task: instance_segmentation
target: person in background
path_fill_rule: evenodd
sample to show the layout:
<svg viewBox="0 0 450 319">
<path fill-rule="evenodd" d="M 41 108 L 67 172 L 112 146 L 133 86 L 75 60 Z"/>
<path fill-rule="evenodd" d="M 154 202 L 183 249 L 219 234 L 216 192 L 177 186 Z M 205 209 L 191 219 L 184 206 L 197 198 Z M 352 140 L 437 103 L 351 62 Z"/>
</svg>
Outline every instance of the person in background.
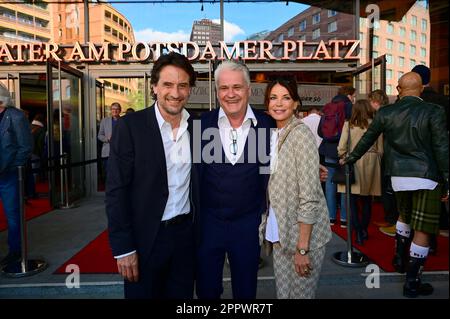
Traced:
<svg viewBox="0 0 450 319">
<path fill-rule="evenodd" d="M 395 237 L 396 229 L 396 223 L 399 215 L 395 199 L 394 192 L 392 188 L 391 182 L 391 178 L 383 173 L 385 169 L 385 160 L 383 155 L 381 162 L 381 173 L 382 171 L 381 180 L 382 191 L 381 197 L 383 205 L 384 211 L 384 221 L 378 222 L 374 222 L 375 225 L 379 227 L 379 231 L 386 235 L 391 237 Z M 377 111 L 382 107 L 389 104 L 389 100 L 387 94 L 382 90 L 375 90 L 370 92 L 368 96 L 369 101 L 373 109 Z"/>
<path fill-rule="evenodd" d="M 126 109 L 125 114 L 133 113 L 136 111 L 132 108 L 130 107 Z"/>
<path fill-rule="evenodd" d="M 180 54 L 172 52 L 160 56 L 154 64 L 151 73 L 152 95 L 156 102 L 152 106 L 120 118 L 111 140 L 111 151 L 108 166 L 108 177 L 106 183 L 106 210 L 108 218 L 109 239 L 113 255 L 117 262 L 118 270 L 125 280 L 124 290 L 125 298 L 176 299 L 192 299 L 194 288 L 195 244 L 194 223 L 197 218 L 199 204 L 198 180 L 192 158 L 193 124 L 189 114 L 184 108 L 189 98 L 191 89 L 195 84 L 196 74 L 188 59 Z"/>
<path fill-rule="evenodd" d="M 431 76 L 431 72 L 429 68 L 424 65 L 417 65 L 411 70 L 421 76 L 422 82 L 424 88 L 420 96 L 423 100 L 427 102 L 432 103 L 439 105 L 444 108 L 446 115 L 446 122 L 447 132 L 449 129 L 449 97 L 439 93 L 434 90 L 430 85 Z M 449 214 L 448 203 L 441 203 L 440 227 L 442 234 L 446 234 L 448 238 L 449 220 Z M 435 235 L 432 235 L 430 241 L 430 254 L 437 254 L 437 239 Z"/>
<path fill-rule="evenodd" d="M 20 204 L 18 176 L 18 166 L 25 166 L 31 155 L 32 149 L 32 136 L 29 123 L 24 113 L 12 106 L 9 91 L 0 83 L 0 197 L 6 217 L 8 226 L 8 245 L 9 251 L 6 257 L 0 260 L 0 268 L 7 267 L 15 264 L 21 260 L 21 250 L 20 215 L 19 208 Z"/>
<path fill-rule="evenodd" d="M 106 176 L 107 167 L 108 159 L 110 151 L 110 143 L 113 131 L 115 126 L 116 126 L 117 122 L 120 117 L 121 109 L 121 105 L 117 102 L 111 104 L 111 117 L 106 117 L 101 120 L 98 135 L 98 139 L 103 143 L 102 147 L 101 154 L 103 165 L 104 175 Z"/>
<path fill-rule="evenodd" d="M 440 106 L 423 101 L 420 97 L 423 88 L 420 76 L 413 72 L 407 72 L 399 79 L 397 88 L 400 98 L 398 102 L 381 108 L 377 113 L 373 121 L 352 152 L 346 159 L 341 160 L 341 164 L 347 163 L 354 163 L 366 153 L 380 135 L 383 134 L 386 160 L 385 174 L 391 176 L 391 181 L 395 194 L 400 215 L 396 225 L 397 232 L 395 253 L 393 263 L 396 270 L 401 273 L 406 272 L 406 279 L 403 288 L 403 295 L 410 298 L 432 294 L 433 288 L 430 284 L 421 282 L 421 273 L 429 254 L 429 242 L 431 234 L 435 234 L 439 231 L 440 199 L 448 202 L 448 174 L 449 164 L 448 143 L 449 139 L 446 127 L 444 110 Z M 414 235 L 411 244 L 411 233 L 414 229 Z"/>
<path fill-rule="evenodd" d="M 368 238 L 368 227 L 370 222 L 371 216 L 372 196 L 381 196 L 381 159 L 383 151 L 382 139 L 380 136 L 367 153 L 358 160 L 354 165 L 355 183 L 351 185 L 350 205 L 352 217 L 352 225 L 356 235 L 356 243 L 362 245 Z M 357 100 L 353 106 L 351 119 L 345 122 L 338 147 L 338 154 L 340 158 L 343 158 L 353 150 L 372 121 L 373 115 L 373 110 L 368 100 Z M 344 185 L 338 185 L 338 191 L 343 198 L 346 190 Z M 362 208 L 361 215 L 359 212 L 358 201 L 362 204 Z M 346 210 L 346 206 L 342 205 L 340 210 Z M 350 151 L 348 148 L 348 139 L 350 138 Z M 348 134 L 350 130 L 350 137 Z"/>
<path fill-rule="evenodd" d="M 339 158 L 337 152 L 337 148 L 340 136 L 337 136 L 331 139 L 323 138 L 323 132 L 321 125 L 319 123 L 318 134 L 323 139 L 319 147 L 319 152 L 323 165 L 328 169 L 328 177 L 325 183 L 325 194 L 327 202 L 327 206 L 329 211 L 330 222 L 333 226 L 336 221 L 337 207 L 337 185 L 331 182 L 336 168 L 338 165 Z M 338 94 L 332 99 L 332 103 L 344 102 L 344 107 L 345 119 L 349 120 L 352 110 L 352 106 L 355 100 L 356 90 L 350 86 L 343 86 L 338 90 Z M 341 209 L 340 220 L 340 227 L 345 228 L 347 224 L 346 216 Z M 342 207 L 346 200 L 342 197 L 340 202 Z"/>
<path fill-rule="evenodd" d="M 310 106 L 307 113 L 308 115 L 301 120 L 309 127 L 315 138 L 316 143 L 318 148 L 322 142 L 322 138 L 317 134 L 319 123 L 321 118 L 320 109 L 318 106 Z"/>
</svg>

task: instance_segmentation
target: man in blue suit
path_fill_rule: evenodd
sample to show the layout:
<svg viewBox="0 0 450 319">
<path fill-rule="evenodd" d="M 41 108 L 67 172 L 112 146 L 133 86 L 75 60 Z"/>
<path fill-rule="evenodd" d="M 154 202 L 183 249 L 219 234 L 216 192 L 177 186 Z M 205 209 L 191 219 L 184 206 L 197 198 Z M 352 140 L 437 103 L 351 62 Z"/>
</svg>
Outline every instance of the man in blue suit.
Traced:
<svg viewBox="0 0 450 319">
<path fill-rule="evenodd" d="M 125 298 L 192 299 L 194 286 L 194 263 L 195 259 L 194 224 L 197 218 L 196 211 L 198 204 L 197 177 L 195 168 L 192 164 L 192 120 L 184 107 L 188 100 L 191 87 L 195 85 L 196 76 L 194 70 L 186 57 L 173 52 L 159 58 L 154 64 L 151 75 L 152 93 L 156 101 L 151 107 L 128 115 L 119 119 L 112 135 L 106 187 L 106 208 L 108 219 L 110 244 L 117 263 L 119 273 L 125 278 Z"/>
<path fill-rule="evenodd" d="M 258 229 L 266 203 L 265 199 L 268 176 L 266 169 L 269 163 L 270 128 L 274 125 L 272 119 L 262 112 L 251 108 L 248 103 L 250 94 L 250 78 L 248 69 L 245 65 L 232 61 L 224 61 L 215 71 L 215 82 L 220 108 L 203 114 L 201 119 L 202 139 L 202 161 L 200 165 L 201 203 L 200 243 L 197 256 L 197 278 L 196 293 L 200 299 L 219 299 L 223 291 L 222 277 L 225 255 L 228 256 L 231 272 L 233 298 L 238 299 L 255 299 L 256 293 L 258 264 L 260 253 Z"/>
</svg>

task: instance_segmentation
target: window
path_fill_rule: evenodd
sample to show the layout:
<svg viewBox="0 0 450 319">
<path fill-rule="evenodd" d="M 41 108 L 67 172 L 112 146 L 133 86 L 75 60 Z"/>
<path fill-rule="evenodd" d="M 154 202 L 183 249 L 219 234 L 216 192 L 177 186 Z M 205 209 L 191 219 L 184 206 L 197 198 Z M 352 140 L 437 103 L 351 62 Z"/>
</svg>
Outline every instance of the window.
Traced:
<svg viewBox="0 0 450 319">
<path fill-rule="evenodd" d="M 410 69 L 411 69 L 416 65 L 416 61 L 414 59 L 410 59 Z"/>
<path fill-rule="evenodd" d="M 414 45 L 410 45 L 410 55 L 416 55 L 416 46 Z"/>
<path fill-rule="evenodd" d="M 400 27 L 399 30 L 399 36 L 404 37 L 406 35 L 406 31 L 404 27 Z"/>
<path fill-rule="evenodd" d="M 58 32 L 58 36 L 61 37 L 62 37 L 62 29 L 59 29 Z"/>
<path fill-rule="evenodd" d="M 299 40 L 304 41 L 306 41 L 306 35 L 300 35 L 299 38 Z"/>
<path fill-rule="evenodd" d="M 392 50 L 393 48 L 393 42 L 394 44 L 393 40 L 389 39 L 386 40 L 386 45 L 387 49 Z"/>
<path fill-rule="evenodd" d="M 284 34 L 280 34 L 278 37 L 278 42 L 282 42 L 284 39 Z"/>
<path fill-rule="evenodd" d="M 426 49 L 425 48 L 421 48 L 420 51 L 420 56 L 422 57 L 426 57 Z"/>
<path fill-rule="evenodd" d="M 377 51 L 373 51 L 372 56 L 373 54 L 373 58 L 377 58 L 379 56 L 379 52 Z"/>
<path fill-rule="evenodd" d="M 403 42 L 399 42 L 398 48 L 400 52 L 404 52 L 405 50 L 405 43 Z"/>
<path fill-rule="evenodd" d="M 313 30 L 312 37 L 313 40 L 319 38 L 320 36 L 320 28 L 316 28 L 318 29 Z"/>
<path fill-rule="evenodd" d="M 328 17 L 332 17 L 337 15 L 337 11 L 333 10 L 328 10 Z"/>
<path fill-rule="evenodd" d="M 398 63 L 400 67 L 403 67 L 404 65 L 404 59 L 405 61 L 404 57 L 398 57 Z"/>
<path fill-rule="evenodd" d="M 421 27 L 422 31 L 426 31 L 427 29 L 427 21 L 426 19 L 422 19 L 421 22 Z"/>
<path fill-rule="evenodd" d="M 391 69 L 387 69 L 386 72 L 386 79 L 392 79 L 392 77 L 393 73 Z"/>
<path fill-rule="evenodd" d="M 58 22 L 61 23 L 61 14 L 58 14 Z"/>
<path fill-rule="evenodd" d="M 388 95 L 392 95 L 392 85 L 388 84 L 387 86 L 386 84 L 386 94 Z"/>
<path fill-rule="evenodd" d="M 373 36 L 373 47 L 377 47 L 379 43 L 379 37 L 377 36 Z"/>
<path fill-rule="evenodd" d="M 335 21 L 328 24 L 328 31 L 329 33 L 334 32 L 337 30 L 337 22 Z"/>
<path fill-rule="evenodd" d="M 306 20 L 302 20 L 299 24 L 299 29 L 300 31 L 304 31 L 306 29 L 307 23 L 306 25 Z"/>
<path fill-rule="evenodd" d="M 420 39 L 421 43 L 422 44 L 426 44 L 427 40 L 426 34 L 423 34 L 422 32 L 421 37 L 421 41 Z"/>
<path fill-rule="evenodd" d="M 388 23 L 387 26 L 387 32 L 391 34 L 395 33 L 394 32 L 394 27 L 392 23 Z"/>
<path fill-rule="evenodd" d="M 364 34 L 365 33 L 361 32 L 359 34 L 359 39 L 362 44 L 364 41 Z"/>
<path fill-rule="evenodd" d="M 312 24 L 316 24 L 320 22 L 320 12 L 315 14 L 314 14 L 312 18 Z"/>
<path fill-rule="evenodd" d="M 417 26 L 417 17 L 414 15 L 412 15 L 411 18 L 411 25 L 415 27 Z"/>
<path fill-rule="evenodd" d="M 292 37 L 294 34 L 294 27 L 292 27 L 288 29 L 288 37 Z"/>
<path fill-rule="evenodd" d="M 386 60 L 387 62 L 385 63 L 389 64 L 393 64 L 393 59 L 391 54 L 386 54 Z"/>
<path fill-rule="evenodd" d="M 407 20 L 406 16 L 403 16 L 402 19 L 402 23 L 406 23 L 407 21 Z"/>
<path fill-rule="evenodd" d="M 416 41 L 416 31 L 412 30 L 410 32 L 410 40 L 412 41 Z"/>
<path fill-rule="evenodd" d="M 398 71 L 397 76 L 399 79 L 402 75 L 403 77 L 404 72 L 400 71 Z"/>
</svg>

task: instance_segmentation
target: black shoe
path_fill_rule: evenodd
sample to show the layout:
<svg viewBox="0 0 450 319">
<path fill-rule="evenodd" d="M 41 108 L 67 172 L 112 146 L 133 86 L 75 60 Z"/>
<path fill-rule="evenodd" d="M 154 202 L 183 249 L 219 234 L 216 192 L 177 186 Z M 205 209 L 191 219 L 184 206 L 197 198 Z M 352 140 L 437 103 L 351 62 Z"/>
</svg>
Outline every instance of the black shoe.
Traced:
<svg viewBox="0 0 450 319">
<path fill-rule="evenodd" d="M 403 288 L 403 295 L 408 298 L 415 298 L 421 295 L 425 296 L 430 295 L 433 293 L 434 289 L 432 285 L 428 283 L 421 283 L 421 281 L 417 281 L 419 282 L 406 282 Z"/>
<path fill-rule="evenodd" d="M 0 268 L 1 268 L 10 264 L 15 263 L 21 260 L 21 253 L 19 252 L 10 252 L 9 254 L 0 261 Z"/>
<path fill-rule="evenodd" d="M 330 225 L 334 225 L 336 223 L 336 219 L 330 219 Z"/>
</svg>

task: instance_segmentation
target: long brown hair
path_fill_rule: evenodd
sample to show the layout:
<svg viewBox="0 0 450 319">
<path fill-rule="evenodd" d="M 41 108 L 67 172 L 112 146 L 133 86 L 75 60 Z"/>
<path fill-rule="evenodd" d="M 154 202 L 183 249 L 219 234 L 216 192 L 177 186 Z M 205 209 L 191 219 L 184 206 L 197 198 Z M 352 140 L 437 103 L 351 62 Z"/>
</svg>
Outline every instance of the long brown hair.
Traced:
<svg viewBox="0 0 450 319">
<path fill-rule="evenodd" d="M 302 106 L 300 96 L 298 95 L 296 78 L 288 76 L 287 76 L 285 77 L 278 77 L 274 79 L 268 84 L 266 88 L 264 102 L 266 109 L 267 109 L 269 104 L 271 91 L 273 87 L 277 84 L 278 84 L 286 88 L 289 93 L 289 94 L 294 101 L 299 103 L 299 107 L 301 107 Z"/>
<path fill-rule="evenodd" d="M 369 125 L 369 121 L 372 117 L 369 111 L 371 107 L 369 101 L 365 99 L 361 99 L 356 101 L 352 108 L 352 114 L 350 119 L 350 123 L 349 123 L 351 128 L 355 127 L 359 127 L 363 129 L 367 128 Z"/>
</svg>

